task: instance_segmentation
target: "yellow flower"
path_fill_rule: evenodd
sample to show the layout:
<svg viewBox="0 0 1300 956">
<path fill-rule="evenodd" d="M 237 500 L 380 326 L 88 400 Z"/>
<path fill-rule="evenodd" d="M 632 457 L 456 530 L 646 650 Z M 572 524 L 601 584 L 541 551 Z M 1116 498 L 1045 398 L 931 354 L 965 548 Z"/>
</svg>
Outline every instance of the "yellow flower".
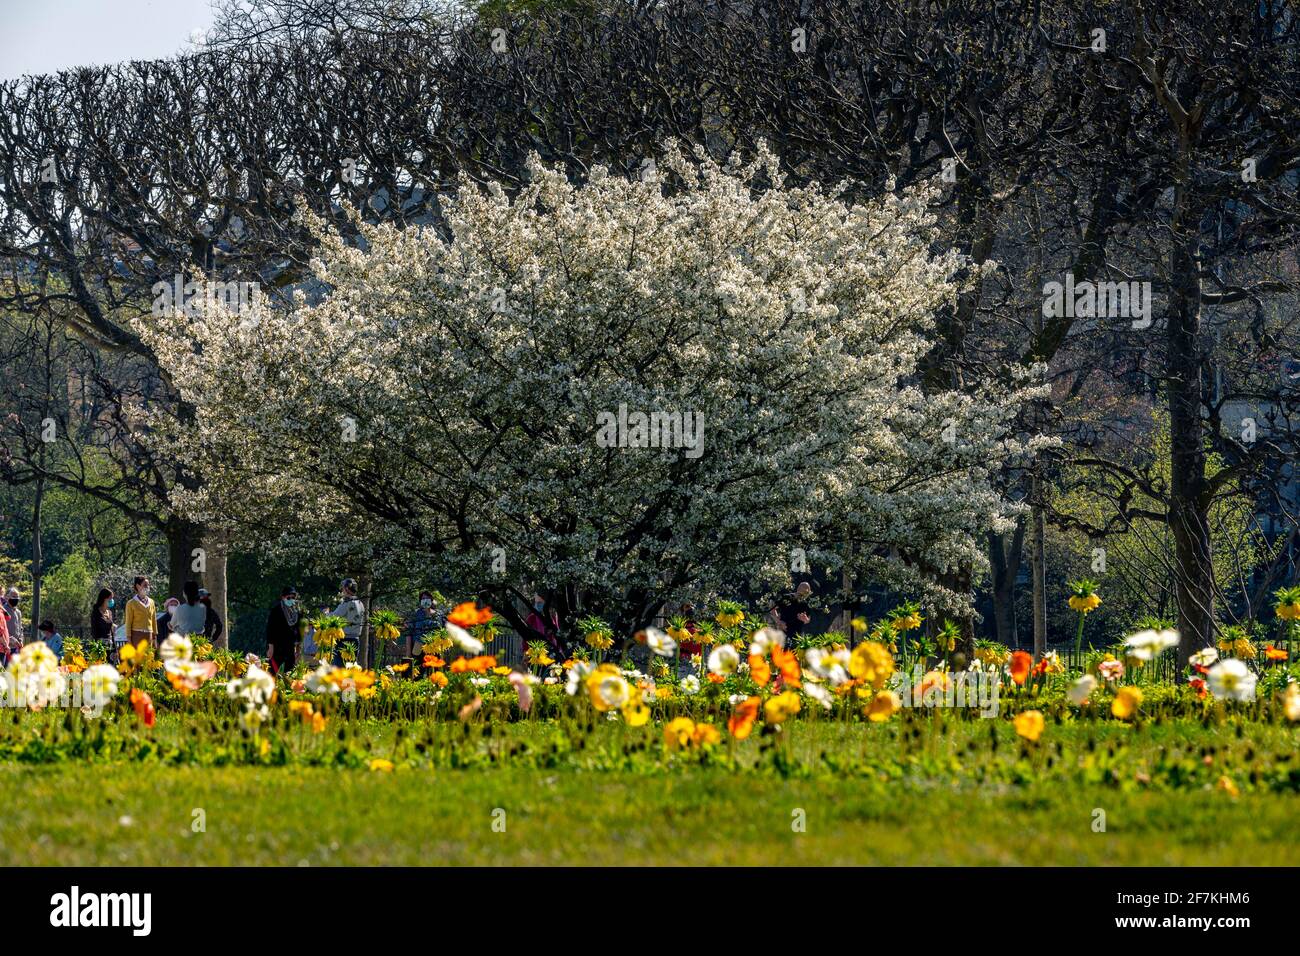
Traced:
<svg viewBox="0 0 1300 956">
<path fill-rule="evenodd" d="M 628 701 L 622 708 L 623 718 L 629 726 L 637 727 L 645 725 L 650 717 L 650 710 L 643 702 L 640 689 L 631 690 Z"/>
<path fill-rule="evenodd" d="M 867 641 L 858 645 L 851 654 L 849 668 L 851 676 L 864 681 L 878 690 L 882 689 L 894 670 L 894 662 L 892 656 L 884 645 L 873 641 Z"/>
<path fill-rule="evenodd" d="M 289 710 L 292 715 L 297 715 L 306 720 L 311 717 L 313 710 L 312 704 L 308 701 L 295 700 L 289 702 Z"/>
<path fill-rule="evenodd" d="M 492 669 L 492 673 L 501 676 L 509 675 L 512 669 L 507 666 L 499 666 Z"/>
<path fill-rule="evenodd" d="M 851 622 L 851 626 L 854 632 L 860 633 L 866 631 L 869 625 L 866 619 L 862 617 L 854 617 Z"/>
<path fill-rule="evenodd" d="M 587 634 L 584 641 L 595 650 L 602 651 L 609 649 L 613 645 L 613 640 L 611 635 L 605 632 L 597 631 L 592 631 Z"/>
<path fill-rule="evenodd" d="M 690 718 L 678 717 L 668 723 L 664 729 L 664 737 L 665 745 L 671 749 L 676 749 L 687 746 L 692 740 L 695 732 L 695 724 Z"/>
<path fill-rule="evenodd" d="M 324 731 L 327 721 L 323 714 L 319 712 L 312 713 L 311 721 L 313 733 L 320 733 Z"/>
<path fill-rule="evenodd" d="M 895 713 L 901 709 L 901 701 L 897 694 L 892 691 L 880 691 L 873 698 L 867 706 L 865 712 L 869 720 L 873 722 L 885 722 Z"/>
<path fill-rule="evenodd" d="M 1300 721 L 1300 684 L 1293 684 L 1289 685 L 1284 696 L 1284 713 L 1288 720 L 1293 722 Z"/>
<path fill-rule="evenodd" d="M 623 677 L 618 668 L 611 664 L 601 664 L 586 679 L 588 694 L 592 704 L 598 711 L 604 712 L 623 708 L 631 699 L 631 687 Z"/>
<path fill-rule="evenodd" d="M 711 724 L 700 724 L 696 726 L 692 741 L 697 746 L 712 746 L 721 742 L 721 735 L 718 729 Z"/>
<path fill-rule="evenodd" d="M 784 723 L 800 711 L 801 705 L 801 699 L 798 693 L 791 691 L 787 691 L 767 700 L 764 705 L 765 720 L 770 724 L 779 724 Z"/>
<path fill-rule="evenodd" d="M 1216 784 L 1216 788 L 1227 792 L 1231 797 L 1235 797 L 1239 796 L 1239 791 L 1237 787 L 1230 777 L 1222 774 Z"/>
<path fill-rule="evenodd" d="M 1015 716 L 1014 723 L 1016 734 L 1032 742 L 1036 742 L 1043 732 L 1045 725 L 1043 714 L 1037 710 L 1027 710 Z"/>
<path fill-rule="evenodd" d="M 373 758 L 369 764 L 370 771 L 391 772 L 394 768 L 394 764 L 389 760 L 381 758 Z"/>
<path fill-rule="evenodd" d="M 1089 594 L 1085 595 L 1074 595 L 1069 598 L 1068 603 L 1069 607 L 1074 610 L 1085 615 L 1093 610 L 1100 605 L 1101 601 L 1100 597 L 1095 594 Z"/>
<path fill-rule="evenodd" d="M 1120 687 L 1112 703 L 1111 710 L 1113 716 L 1122 720 L 1130 718 L 1139 708 L 1143 698 L 1142 690 L 1133 686 Z"/>
</svg>

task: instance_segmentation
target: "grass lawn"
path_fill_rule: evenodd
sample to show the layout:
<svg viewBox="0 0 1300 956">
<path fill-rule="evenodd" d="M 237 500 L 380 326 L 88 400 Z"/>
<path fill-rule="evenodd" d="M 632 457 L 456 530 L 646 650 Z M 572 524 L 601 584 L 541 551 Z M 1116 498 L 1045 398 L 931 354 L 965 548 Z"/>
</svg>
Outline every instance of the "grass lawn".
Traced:
<svg viewBox="0 0 1300 956">
<path fill-rule="evenodd" d="M 1174 788 L 1097 782 L 1077 773 L 1084 735 L 1132 739 L 1131 728 L 1053 727 L 1065 746 L 1054 762 L 1013 782 L 954 768 L 957 755 L 970 752 L 969 765 L 1017 759 L 1010 736 L 994 757 L 967 749 L 989 734 L 980 722 L 930 741 L 921 755 L 881 764 L 881 772 L 841 774 L 826 770 L 787 776 L 753 769 L 690 767 L 588 769 L 576 764 L 552 768 L 510 765 L 459 769 L 406 765 L 391 773 L 335 767 L 170 765 L 158 760 L 0 764 L 0 865 L 366 864 L 1005 864 L 1280 865 L 1294 862 L 1300 794 L 1245 787 L 1237 796 L 1199 780 Z M 1217 746 L 1217 764 L 1244 780 L 1251 769 L 1294 745 L 1291 729 L 1260 726 L 1243 738 L 1229 730 L 1173 725 L 1149 728 L 1121 749 L 1115 764 L 1126 778 L 1185 747 Z M 901 734 L 878 727 L 798 724 L 788 745 L 801 759 L 823 752 L 889 751 L 903 746 Z M 1105 811 L 1105 832 L 1094 832 L 1095 810 Z M 793 832 L 798 810 L 803 810 L 804 832 Z M 195 832 L 196 810 L 203 810 L 204 831 Z M 514 731 L 522 736 L 539 733 L 535 726 Z"/>
</svg>

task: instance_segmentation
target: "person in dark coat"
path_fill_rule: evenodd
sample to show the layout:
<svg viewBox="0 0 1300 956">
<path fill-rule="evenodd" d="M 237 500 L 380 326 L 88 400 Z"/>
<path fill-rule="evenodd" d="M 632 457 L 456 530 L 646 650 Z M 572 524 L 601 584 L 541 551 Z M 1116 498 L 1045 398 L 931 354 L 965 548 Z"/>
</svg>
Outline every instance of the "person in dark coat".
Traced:
<svg viewBox="0 0 1300 956">
<path fill-rule="evenodd" d="M 210 594 L 206 589 L 199 589 L 199 600 L 205 607 L 207 611 L 204 629 L 204 636 L 215 648 L 219 641 L 224 630 L 224 624 L 212 605 Z"/>
<path fill-rule="evenodd" d="M 278 675 L 282 673 L 286 674 L 293 668 L 296 658 L 296 647 L 299 637 L 299 612 L 296 587 L 288 586 L 283 591 L 280 599 L 270 610 L 266 629 L 267 655 L 271 662 L 272 673 Z"/>
</svg>

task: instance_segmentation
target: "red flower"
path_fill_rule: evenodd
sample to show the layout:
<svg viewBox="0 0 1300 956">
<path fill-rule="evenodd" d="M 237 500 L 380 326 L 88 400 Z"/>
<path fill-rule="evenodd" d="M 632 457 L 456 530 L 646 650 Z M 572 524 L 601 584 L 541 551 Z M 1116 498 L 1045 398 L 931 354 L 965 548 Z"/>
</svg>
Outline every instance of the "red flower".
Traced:
<svg viewBox="0 0 1300 956">
<path fill-rule="evenodd" d="M 150 695 L 138 688 L 133 688 L 130 693 L 130 702 L 138 718 L 148 727 L 154 726 L 156 719 L 155 710 Z"/>
<path fill-rule="evenodd" d="M 1013 681 L 1018 685 L 1023 685 L 1027 678 L 1033 665 L 1033 658 L 1029 653 L 1022 651 L 1015 651 L 1012 655 L 1010 665 L 1010 671 Z"/>
</svg>

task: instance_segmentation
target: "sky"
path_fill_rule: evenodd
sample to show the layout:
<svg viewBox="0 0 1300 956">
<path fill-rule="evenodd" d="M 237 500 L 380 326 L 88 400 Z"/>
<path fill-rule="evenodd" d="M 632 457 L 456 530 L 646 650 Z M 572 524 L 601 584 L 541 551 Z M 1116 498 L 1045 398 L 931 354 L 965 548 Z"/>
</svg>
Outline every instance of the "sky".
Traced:
<svg viewBox="0 0 1300 956">
<path fill-rule="evenodd" d="M 184 45 L 193 31 L 205 29 L 212 24 L 211 0 L 0 0 L 0 80 L 13 79 L 28 73 L 45 73 L 82 65 L 99 65 L 135 59 L 153 59 L 174 54 Z"/>
</svg>

